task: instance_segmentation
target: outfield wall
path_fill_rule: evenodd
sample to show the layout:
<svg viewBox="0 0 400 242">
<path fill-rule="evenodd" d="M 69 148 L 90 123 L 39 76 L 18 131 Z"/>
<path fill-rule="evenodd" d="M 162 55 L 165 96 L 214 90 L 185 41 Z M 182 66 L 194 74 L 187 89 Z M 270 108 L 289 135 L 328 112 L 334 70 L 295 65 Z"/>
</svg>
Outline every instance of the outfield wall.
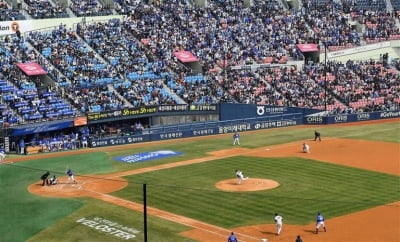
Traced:
<svg viewBox="0 0 400 242">
<path fill-rule="evenodd" d="M 275 128 L 292 126 L 302 124 L 303 120 L 303 113 L 290 113 L 292 114 L 279 115 L 260 118 L 252 118 L 232 120 L 228 121 L 208 122 L 188 124 L 182 124 L 165 126 L 149 129 L 148 132 L 141 135 L 113 137 L 107 138 L 89 140 L 90 147 L 97 147 L 136 143 L 151 141 L 175 139 L 200 136 L 223 134 L 255 130 Z"/>
<path fill-rule="evenodd" d="M 90 147 L 97 147 L 144 142 L 162 140 L 177 139 L 182 138 L 211 135 L 224 134 L 236 132 L 240 132 L 285 127 L 304 124 L 332 124 L 356 122 L 372 120 L 395 118 L 400 117 L 400 110 L 395 111 L 391 111 L 367 113 L 327 116 L 316 116 L 312 115 L 304 116 L 304 113 L 289 113 L 271 116 L 231 120 L 226 121 L 208 122 L 162 126 L 155 128 L 150 128 L 147 133 L 141 135 L 129 136 L 113 137 L 101 139 L 96 139 L 90 140 Z"/>
<path fill-rule="evenodd" d="M 115 123 L 132 120 L 142 117 L 153 119 L 158 117 L 167 119 L 169 116 L 177 120 L 183 117 L 189 119 L 193 116 L 199 117 L 214 116 L 218 120 L 210 120 L 205 118 L 200 122 L 168 123 L 161 125 L 151 125 L 141 134 L 119 135 L 104 137 L 100 137 L 90 134 L 90 138 L 89 142 L 91 147 L 97 147 L 124 144 L 173 139 L 230 133 L 237 131 L 240 132 L 253 130 L 292 126 L 303 124 L 309 124 L 314 125 L 346 123 L 381 119 L 396 118 L 400 118 L 400 110 L 367 113 L 351 114 L 345 114 L 326 116 L 321 115 L 321 110 L 317 110 L 301 108 L 248 104 L 232 104 L 224 103 L 222 104 L 196 105 L 170 105 L 165 107 L 161 106 L 157 107 L 135 108 L 119 111 L 95 113 L 89 113 L 84 123 L 76 126 L 74 120 L 62 120 L 55 122 L 41 123 L 12 127 L 8 135 L 4 137 L 3 147 L 5 147 L 6 152 L 10 152 L 10 144 L 20 139 L 30 140 L 29 136 L 35 135 L 48 134 L 48 132 L 62 132 L 83 126 L 90 127 L 102 122 L 108 122 Z"/>
<path fill-rule="evenodd" d="M 367 113 L 349 114 L 344 114 L 328 116 L 317 116 L 313 115 L 305 116 L 303 122 L 305 124 L 333 124 L 344 123 L 364 121 L 384 119 L 393 118 L 399 118 L 400 116 L 400 110 L 396 110 L 394 111 L 387 111 Z"/>
</svg>

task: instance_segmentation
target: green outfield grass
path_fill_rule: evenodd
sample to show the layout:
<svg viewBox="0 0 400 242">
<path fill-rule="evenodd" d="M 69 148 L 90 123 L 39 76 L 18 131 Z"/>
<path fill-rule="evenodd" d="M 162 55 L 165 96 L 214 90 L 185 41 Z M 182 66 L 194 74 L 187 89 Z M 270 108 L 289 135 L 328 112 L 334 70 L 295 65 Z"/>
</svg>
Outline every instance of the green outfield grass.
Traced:
<svg viewBox="0 0 400 242">
<path fill-rule="evenodd" d="M 315 214 L 319 211 L 323 212 L 328 218 L 342 215 L 387 203 L 400 200 L 400 194 L 398 193 L 399 177 L 309 160 L 297 158 L 274 158 L 268 159 L 242 156 L 238 156 L 209 162 L 136 175 L 127 177 L 130 184 L 128 188 L 114 193 L 114 195 L 123 197 L 129 200 L 142 201 L 141 183 L 147 184 L 147 205 L 156 207 L 223 227 L 234 227 L 253 224 L 272 223 L 275 211 L 285 215 L 285 221 L 289 224 L 307 224 L 314 221 Z M 233 178 L 234 170 L 239 167 L 251 177 L 271 179 L 280 182 L 280 187 L 271 190 L 254 192 L 225 192 L 218 190 L 213 186 L 219 181 Z"/>
<path fill-rule="evenodd" d="M 316 212 L 321 211 L 329 218 L 400 200 L 400 178 L 396 176 L 296 158 L 276 158 L 270 159 L 239 156 L 209 162 L 125 177 L 130 182 L 127 188 L 113 194 L 130 200 L 141 201 L 142 193 L 141 189 L 142 183 L 148 184 L 148 204 L 153 206 L 227 228 L 244 225 L 264 223 L 272 223 L 272 213 L 279 212 L 284 214 L 286 222 L 292 224 L 306 224 L 313 221 Z M 163 164 L 206 156 L 209 151 L 232 148 L 232 139 L 230 134 L 175 142 L 149 143 L 145 146 L 124 148 L 114 151 L 107 151 L 100 149 L 96 152 L 77 155 L 72 155 L 65 151 L 65 157 L 40 159 L 0 166 L 0 182 L 3 186 L 0 191 L 1 201 L 0 205 L 1 215 L 0 225 L 1 241 L 118 241 L 115 237 L 94 230 L 75 221 L 81 218 L 89 218 L 102 217 L 126 226 L 142 231 L 142 214 L 137 212 L 87 198 L 74 198 L 68 199 L 39 197 L 28 192 L 26 187 L 35 182 L 39 182 L 41 174 L 48 170 L 53 174 L 64 174 L 66 166 L 72 168 L 77 175 L 102 174 Z M 329 126 L 316 127 L 322 134 L 322 138 L 337 137 L 352 139 L 366 139 L 387 142 L 400 142 L 400 126 L 397 122 L 372 125 L 360 125 L 347 127 Z M 241 136 L 242 147 L 251 148 L 280 144 L 313 138 L 314 127 L 300 126 L 254 132 L 243 132 Z M 217 191 L 213 185 L 219 180 L 232 178 L 232 171 L 239 167 L 254 177 L 274 179 L 281 184 L 279 188 L 267 191 L 238 193 Z M 191 241 L 175 234 L 188 228 L 183 226 L 149 216 L 149 236 L 155 241 Z M 158 160 L 129 164 L 114 161 L 111 157 L 165 149 L 182 152 L 184 155 Z M 136 241 L 143 241 L 138 237 Z"/>
</svg>

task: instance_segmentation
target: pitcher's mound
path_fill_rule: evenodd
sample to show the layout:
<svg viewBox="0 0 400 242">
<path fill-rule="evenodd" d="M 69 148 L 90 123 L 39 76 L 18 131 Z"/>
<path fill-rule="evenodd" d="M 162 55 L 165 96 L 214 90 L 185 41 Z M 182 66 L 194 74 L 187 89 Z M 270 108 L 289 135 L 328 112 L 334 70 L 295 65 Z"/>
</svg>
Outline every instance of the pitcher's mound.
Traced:
<svg viewBox="0 0 400 242">
<path fill-rule="evenodd" d="M 277 182 L 273 180 L 268 179 L 252 178 L 247 179 L 249 180 L 245 180 L 240 184 L 238 184 L 238 179 L 234 179 L 224 180 L 219 182 L 215 185 L 218 189 L 226 191 L 257 191 L 270 189 L 278 187 L 280 184 Z"/>
</svg>

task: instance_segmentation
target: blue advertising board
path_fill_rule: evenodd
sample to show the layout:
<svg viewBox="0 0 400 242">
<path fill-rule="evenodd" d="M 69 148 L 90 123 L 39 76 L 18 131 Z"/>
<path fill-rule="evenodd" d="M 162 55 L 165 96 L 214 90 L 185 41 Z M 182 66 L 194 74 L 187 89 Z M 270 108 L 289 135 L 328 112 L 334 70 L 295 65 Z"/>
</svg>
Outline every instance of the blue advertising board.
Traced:
<svg viewBox="0 0 400 242">
<path fill-rule="evenodd" d="M 149 136 L 145 135 L 139 135 L 135 136 L 122 136 L 109 138 L 97 139 L 90 140 L 90 147 L 94 147 L 93 148 L 97 147 L 110 146 L 117 145 L 128 144 L 139 143 L 149 141 Z"/>
<path fill-rule="evenodd" d="M 298 113 L 302 113 L 304 116 L 322 111 L 320 110 L 311 109 L 305 108 L 292 107 L 278 106 L 267 105 L 245 104 L 220 103 L 220 120 L 224 121 L 225 120 L 231 120 L 249 118 L 274 116 L 287 114 Z"/>
<path fill-rule="evenodd" d="M 329 116 L 325 117 L 326 116 L 314 116 L 312 115 L 304 117 L 304 121 L 303 119 L 304 124 L 334 124 L 354 122 L 373 120 L 393 118 L 399 118 L 400 116 L 400 110 L 395 110 L 397 111 L 391 111 L 375 112 L 367 113 L 345 114 L 341 114 Z"/>
<path fill-rule="evenodd" d="M 189 137 L 202 136 L 240 132 L 255 130 L 275 128 L 292 126 L 302 124 L 303 118 L 303 114 L 292 114 L 288 115 L 279 115 L 266 118 L 258 118 L 235 120 L 227 121 L 213 122 L 209 125 L 205 122 L 201 124 L 193 125 L 194 124 L 168 126 L 155 129 L 151 129 L 149 133 L 136 136 L 126 136 L 93 140 L 90 143 L 92 147 L 110 146 L 115 145 L 136 143 L 150 141 L 165 140 L 185 138 Z"/>
</svg>

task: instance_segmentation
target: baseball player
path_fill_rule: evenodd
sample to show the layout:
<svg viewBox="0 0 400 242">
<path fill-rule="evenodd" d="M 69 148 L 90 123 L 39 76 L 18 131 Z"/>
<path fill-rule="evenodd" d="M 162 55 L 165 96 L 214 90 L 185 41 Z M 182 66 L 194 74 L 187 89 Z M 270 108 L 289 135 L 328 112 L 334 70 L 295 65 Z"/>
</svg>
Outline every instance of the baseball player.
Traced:
<svg viewBox="0 0 400 242">
<path fill-rule="evenodd" d="M 57 175 L 52 175 L 54 176 L 50 178 L 50 183 L 48 184 L 53 185 L 54 185 L 58 184 L 58 180 L 56 176 Z"/>
<path fill-rule="evenodd" d="M 5 154 L 3 147 L 0 147 L 0 163 L 3 162 L 6 156 L 6 152 Z"/>
<path fill-rule="evenodd" d="M 315 136 L 314 141 L 317 141 L 317 138 L 321 143 L 321 136 L 320 132 L 319 132 L 315 130 L 314 135 Z"/>
<path fill-rule="evenodd" d="M 244 177 L 244 176 L 243 172 L 239 170 L 235 170 L 236 177 L 238 178 L 238 184 L 241 184 L 242 181 L 245 180 L 249 179 L 249 177 Z"/>
<path fill-rule="evenodd" d="M 233 136 L 233 145 L 240 145 L 240 139 L 239 141 L 240 136 L 238 132 L 235 132 Z"/>
<path fill-rule="evenodd" d="M 66 173 L 68 176 L 68 182 L 71 181 L 76 184 L 77 183 L 75 179 L 74 180 L 74 175 L 71 169 L 68 169 Z"/>
<path fill-rule="evenodd" d="M 307 143 L 303 143 L 303 148 L 302 149 L 304 153 L 310 153 L 310 148 L 308 144 Z"/>
<path fill-rule="evenodd" d="M 283 217 L 277 213 L 276 212 L 274 219 L 274 220 L 276 224 L 276 235 L 280 235 L 282 229 L 283 221 Z"/>
<path fill-rule="evenodd" d="M 316 229 L 315 233 L 318 234 L 318 231 L 321 226 L 323 227 L 325 232 L 327 231 L 326 226 L 324 222 L 324 218 L 322 214 L 318 212 L 317 214 L 316 221 Z"/>
<path fill-rule="evenodd" d="M 235 232 L 231 232 L 231 233 L 227 240 L 229 242 L 238 242 L 238 240 L 234 233 Z"/>
</svg>

